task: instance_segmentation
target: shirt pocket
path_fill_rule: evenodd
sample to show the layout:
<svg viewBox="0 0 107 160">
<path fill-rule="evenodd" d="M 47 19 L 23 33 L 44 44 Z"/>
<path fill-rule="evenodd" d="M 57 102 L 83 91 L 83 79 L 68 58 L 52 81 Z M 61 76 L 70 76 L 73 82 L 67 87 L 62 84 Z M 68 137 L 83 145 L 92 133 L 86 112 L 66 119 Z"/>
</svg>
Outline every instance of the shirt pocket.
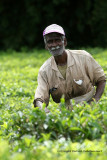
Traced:
<svg viewBox="0 0 107 160">
<path fill-rule="evenodd" d="M 51 88 L 49 90 L 49 94 L 51 94 L 53 101 L 56 101 L 54 102 L 59 103 L 62 96 L 62 94 L 61 90 L 60 85 L 56 84 L 58 85 L 55 85 Z"/>
<path fill-rule="evenodd" d="M 85 82 L 84 77 L 75 77 L 74 79 L 73 77 L 73 82 L 71 83 L 73 83 L 72 87 L 73 85 L 73 95 L 76 96 L 80 96 L 86 93 L 86 86 Z"/>
</svg>

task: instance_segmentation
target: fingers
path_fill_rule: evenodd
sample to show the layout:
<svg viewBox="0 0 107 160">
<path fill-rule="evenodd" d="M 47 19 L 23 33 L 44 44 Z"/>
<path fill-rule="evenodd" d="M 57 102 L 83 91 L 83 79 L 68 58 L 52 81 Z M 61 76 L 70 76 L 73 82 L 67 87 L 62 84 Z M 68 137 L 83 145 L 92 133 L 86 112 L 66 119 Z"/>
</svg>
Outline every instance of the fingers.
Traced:
<svg viewBox="0 0 107 160">
<path fill-rule="evenodd" d="M 46 108 L 45 107 L 45 112 L 47 113 L 51 112 Z"/>
</svg>

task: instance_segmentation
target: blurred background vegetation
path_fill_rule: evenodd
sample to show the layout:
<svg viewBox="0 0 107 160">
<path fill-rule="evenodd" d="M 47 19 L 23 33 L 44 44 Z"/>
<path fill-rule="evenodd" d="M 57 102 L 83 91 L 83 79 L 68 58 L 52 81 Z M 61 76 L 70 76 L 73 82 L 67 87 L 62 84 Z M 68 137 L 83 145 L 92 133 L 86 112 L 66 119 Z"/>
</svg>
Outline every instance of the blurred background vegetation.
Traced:
<svg viewBox="0 0 107 160">
<path fill-rule="evenodd" d="M 97 47 L 95 46 L 102 47 L 106 47 L 107 41 L 107 0 L 51 0 L 46 0 L 48 1 L 42 0 L 0 0 L 0 49 L 2 50 L 11 48 L 12 49 L 19 50 L 23 47 L 26 47 L 30 49 L 35 48 L 39 48 L 37 47 L 43 48 L 44 46 L 42 33 L 45 28 L 46 27 L 51 24 L 54 23 L 61 25 L 64 28 L 68 42 L 68 47 L 75 48 L 82 47 L 80 46 L 88 47 L 86 46 Z"/>
</svg>

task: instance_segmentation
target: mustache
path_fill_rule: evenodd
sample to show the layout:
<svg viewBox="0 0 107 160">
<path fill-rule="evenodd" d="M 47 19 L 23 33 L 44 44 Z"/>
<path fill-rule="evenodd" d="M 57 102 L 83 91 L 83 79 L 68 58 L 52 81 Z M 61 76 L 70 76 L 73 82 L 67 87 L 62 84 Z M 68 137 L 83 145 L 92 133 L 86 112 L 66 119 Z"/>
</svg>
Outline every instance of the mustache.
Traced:
<svg viewBox="0 0 107 160">
<path fill-rule="evenodd" d="M 52 47 L 51 50 L 52 51 L 62 48 L 59 46 L 55 46 L 57 47 Z"/>
</svg>

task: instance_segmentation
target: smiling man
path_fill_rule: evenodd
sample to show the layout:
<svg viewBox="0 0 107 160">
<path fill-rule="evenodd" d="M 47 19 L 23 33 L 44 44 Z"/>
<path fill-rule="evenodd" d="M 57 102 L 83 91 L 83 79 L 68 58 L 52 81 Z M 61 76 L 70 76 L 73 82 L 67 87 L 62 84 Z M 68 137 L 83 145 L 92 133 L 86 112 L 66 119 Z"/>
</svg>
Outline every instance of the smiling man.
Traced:
<svg viewBox="0 0 107 160">
<path fill-rule="evenodd" d="M 88 102 L 89 103 L 94 100 L 97 101 L 100 99 L 104 91 L 106 80 L 104 72 L 100 65 L 97 63 L 89 53 L 83 50 L 71 50 L 65 49 L 65 48 L 67 44 L 67 40 L 65 36 L 65 33 L 62 27 L 56 24 L 53 24 L 47 27 L 46 27 L 43 33 L 45 48 L 50 52 L 52 56 L 42 65 L 39 71 L 38 78 L 38 86 L 35 93 L 34 106 L 36 107 L 40 107 L 41 110 L 43 105 L 41 104 L 46 103 L 45 113 L 50 111 L 47 108 L 49 102 L 50 94 L 56 103 L 60 103 L 60 100 L 62 96 L 64 96 L 66 105 L 69 110 L 72 106 L 71 101 L 71 99 L 74 99 L 76 103 L 80 103 L 84 101 Z M 95 88 L 96 85 L 96 90 Z"/>
</svg>

